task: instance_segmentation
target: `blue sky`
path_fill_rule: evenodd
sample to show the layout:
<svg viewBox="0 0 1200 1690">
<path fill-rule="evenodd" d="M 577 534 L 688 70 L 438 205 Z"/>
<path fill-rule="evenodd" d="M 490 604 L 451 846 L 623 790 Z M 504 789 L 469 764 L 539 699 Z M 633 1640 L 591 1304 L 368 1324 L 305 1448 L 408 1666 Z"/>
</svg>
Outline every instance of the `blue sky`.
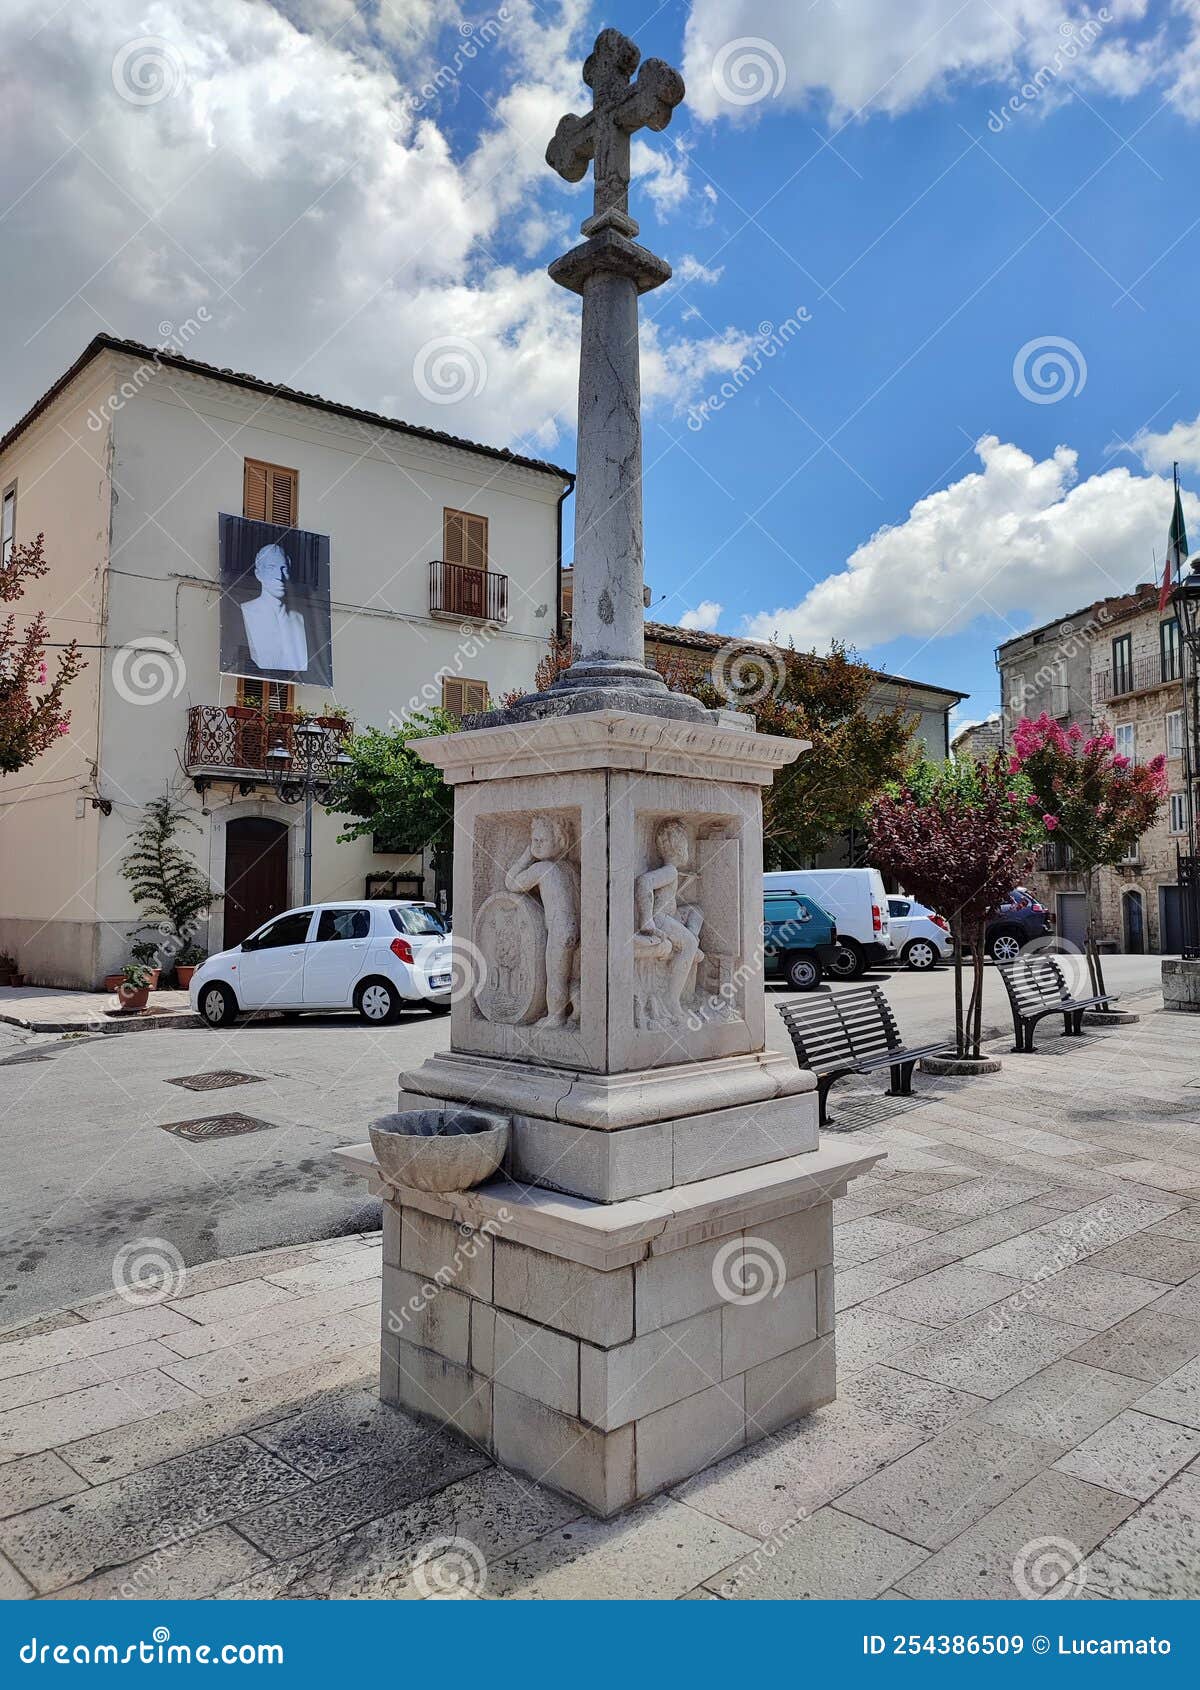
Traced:
<svg viewBox="0 0 1200 1690">
<path fill-rule="evenodd" d="M 572 241 L 589 199 L 551 174 L 541 156 L 558 114 L 582 107 L 581 62 L 598 27 L 611 22 L 687 73 L 688 99 L 664 134 L 637 138 L 632 206 L 646 242 L 676 265 L 676 281 L 644 302 L 647 572 L 658 618 L 822 646 L 841 637 L 878 665 L 970 692 L 963 720 L 996 708 L 993 645 L 1023 627 L 1146 577 L 1167 536 L 1171 458 L 1200 486 L 1192 264 L 1200 233 L 1200 0 L 1118 0 L 1094 9 L 1060 0 L 815 0 L 677 0 L 659 7 L 552 0 L 456 5 L 417 0 L 115 0 L 98 11 L 79 0 L 14 0 L 21 52 L 9 56 L 0 114 L 0 190 L 10 242 L 39 260 L 11 269 L 2 285 L 11 342 L 0 379 L 3 416 L 15 417 L 101 327 L 155 342 L 188 321 L 194 356 L 572 464 L 576 302 L 546 281 L 545 264 Z"/>
</svg>

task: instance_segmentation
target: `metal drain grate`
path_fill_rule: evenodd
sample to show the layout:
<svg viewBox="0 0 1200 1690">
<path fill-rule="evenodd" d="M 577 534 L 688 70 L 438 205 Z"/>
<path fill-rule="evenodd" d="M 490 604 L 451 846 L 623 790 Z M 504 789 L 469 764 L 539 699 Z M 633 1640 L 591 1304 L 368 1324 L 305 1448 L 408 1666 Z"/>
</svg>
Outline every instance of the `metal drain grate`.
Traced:
<svg viewBox="0 0 1200 1690">
<path fill-rule="evenodd" d="M 167 1083 L 197 1092 L 202 1092 L 255 1083 L 264 1083 L 263 1077 L 232 1070 L 220 1070 L 169 1079 Z"/>
<path fill-rule="evenodd" d="M 203 1143 L 214 1139 L 238 1136 L 273 1128 L 276 1124 L 234 1112 L 178 1122 L 163 1124 L 162 1129 L 191 1143 Z"/>
</svg>

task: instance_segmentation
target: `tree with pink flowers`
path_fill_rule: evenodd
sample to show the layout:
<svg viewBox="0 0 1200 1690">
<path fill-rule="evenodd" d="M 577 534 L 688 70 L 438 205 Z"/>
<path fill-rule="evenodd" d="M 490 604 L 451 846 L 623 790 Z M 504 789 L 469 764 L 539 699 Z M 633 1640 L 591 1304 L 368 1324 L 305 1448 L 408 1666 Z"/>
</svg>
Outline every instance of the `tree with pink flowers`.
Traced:
<svg viewBox="0 0 1200 1690">
<path fill-rule="evenodd" d="M 1036 721 L 1022 719 L 1013 731 L 1010 771 L 1028 784 L 1027 803 L 1040 815 L 1046 833 L 1070 845 L 1073 863 L 1083 877 L 1087 918 L 1085 949 L 1094 996 L 1103 995 L 1106 989 L 1097 945 L 1096 872 L 1102 867 L 1115 867 L 1130 854 L 1142 834 L 1152 825 L 1167 794 L 1166 759 L 1161 754 L 1141 765 L 1116 752 L 1114 736 L 1103 723 L 1089 736 L 1076 724 L 1065 730 L 1044 712 Z"/>
<path fill-rule="evenodd" d="M 52 680 L 46 655 L 48 625 L 41 609 L 18 631 L 15 611 L 0 622 L 0 773 L 11 774 L 28 765 L 69 729 L 70 714 L 63 706 L 63 692 L 85 665 L 74 640 L 58 655 Z M 15 603 L 23 596 L 28 584 L 48 574 L 42 534 L 32 541 L 13 548 L 7 565 L 0 567 L 0 602 Z"/>
</svg>

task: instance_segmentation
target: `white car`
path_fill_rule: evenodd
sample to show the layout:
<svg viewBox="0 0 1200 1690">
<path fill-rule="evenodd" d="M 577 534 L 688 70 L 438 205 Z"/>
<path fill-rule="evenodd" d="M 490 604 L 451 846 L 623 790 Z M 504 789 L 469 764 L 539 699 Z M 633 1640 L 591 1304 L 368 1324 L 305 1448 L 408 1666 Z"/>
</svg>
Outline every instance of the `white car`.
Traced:
<svg viewBox="0 0 1200 1690">
<path fill-rule="evenodd" d="M 914 900 L 892 895 L 889 899 L 889 925 L 897 946 L 898 959 L 910 969 L 920 971 L 931 969 L 939 962 L 952 960 L 953 944 L 948 924 L 944 918 Z"/>
<path fill-rule="evenodd" d="M 273 1010 L 292 1013 L 355 1008 L 367 1022 L 378 1025 L 395 1021 L 405 1003 L 420 1003 L 435 1013 L 449 1009 L 452 978 L 451 939 L 429 907 L 413 902 L 367 899 L 316 904 L 277 915 L 235 947 L 209 957 L 197 969 L 188 988 L 191 1007 L 212 1027 L 226 1026 L 240 1011 Z"/>
</svg>

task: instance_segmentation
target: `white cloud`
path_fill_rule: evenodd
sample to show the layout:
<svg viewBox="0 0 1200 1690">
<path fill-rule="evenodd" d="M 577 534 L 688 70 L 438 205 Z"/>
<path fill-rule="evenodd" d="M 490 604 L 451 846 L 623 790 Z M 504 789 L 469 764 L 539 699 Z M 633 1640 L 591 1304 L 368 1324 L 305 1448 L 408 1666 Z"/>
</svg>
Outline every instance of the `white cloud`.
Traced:
<svg viewBox="0 0 1200 1690">
<path fill-rule="evenodd" d="M 1190 421 L 1177 421 L 1166 431 L 1159 433 L 1143 430 L 1132 441 L 1131 446 L 1141 457 L 1147 468 L 1159 472 L 1170 473 L 1174 461 L 1187 469 L 1200 470 L 1200 415 Z"/>
<path fill-rule="evenodd" d="M 0 206 L 6 207 L 5 248 L 37 260 L 6 266 L 0 292 L 7 332 L 0 407 L 11 421 L 100 329 L 156 343 L 162 322 L 182 323 L 206 305 L 212 321 L 188 346 L 194 356 L 478 438 L 548 447 L 574 422 L 579 303 L 544 275 L 545 249 L 583 215 L 584 194 L 570 194 L 544 163 L 545 144 L 562 112 L 581 108 L 587 0 L 505 0 L 504 7 L 467 8 L 472 32 L 459 31 L 460 7 L 425 0 L 107 0 L 103 6 L 57 6 L 56 0 L 9 0 L 5 22 L 12 50 L 0 66 Z M 672 403 L 727 356 L 727 336 L 685 341 L 661 324 L 647 332 L 646 396 Z M 483 389 L 455 404 L 432 404 L 413 381 L 425 344 L 448 336 L 472 341 L 487 369 Z M 660 204 L 686 191 L 686 159 L 661 138 L 664 159 L 643 165 Z"/>
<path fill-rule="evenodd" d="M 713 601 L 703 600 L 693 609 L 680 616 L 678 626 L 691 630 L 707 632 L 715 632 L 724 608 L 722 604 Z"/>
<path fill-rule="evenodd" d="M 981 469 L 918 501 L 903 522 L 881 529 L 853 552 L 844 569 L 816 584 L 800 603 L 747 617 L 744 631 L 753 637 L 793 639 L 798 647 L 822 649 L 833 638 L 867 649 L 902 635 L 932 638 L 955 633 L 989 611 L 1013 619 L 1014 629 L 1067 612 L 1107 594 L 1125 591 L 1151 574 L 1153 548 L 1161 561 L 1171 510 L 1170 483 L 1118 466 L 1079 481 L 1076 452 L 1063 445 L 1040 463 L 1015 445 L 987 435 L 976 446 Z M 1188 523 L 1200 520 L 1200 499 L 1184 494 Z"/>
<path fill-rule="evenodd" d="M 709 267 L 691 254 L 686 254 L 673 266 L 675 279 L 682 284 L 712 285 L 718 282 L 724 273 L 724 266 Z"/>
<path fill-rule="evenodd" d="M 921 0 L 920 5 L 889 0 L 854 0 L 853 4 L 797 5 L 794 0 L 694 0 L 686 31 L 684 70 L 692 107 L 702 118 L 755 118 L 774 109 L 826 102 L 837 120 L 870 113 L 896 114 L 963 83 L 1010 81 L 1016 86 L 1041 69 L 1052 73 L 1038 85 L 1057 97 L 1072 83 L 1123 96 L 1135 92 L 1155 74 L 1164 77 L 1172 98 L 1192 116 L 1200 116 L 1200 52 L 1196 45 L 1197 0 L 1176 0 L 1169 43 L 1162 29 L 1147 36 L 1143 26 L 1148 0 L 1108 0 L 1103 9 L 1074 0 Z"/>
<path fill-rule="evenodd" d="M 631 144 L 631 176 L 639 191 L 648 197 L 660 214 L 668 214 L 678 208 L 687 198 L 691 188 L 686 147 L 677 140 L 672 144 L 664 145 L 661 140 L 654 147 L 636 137 Z"/>
</svg>

